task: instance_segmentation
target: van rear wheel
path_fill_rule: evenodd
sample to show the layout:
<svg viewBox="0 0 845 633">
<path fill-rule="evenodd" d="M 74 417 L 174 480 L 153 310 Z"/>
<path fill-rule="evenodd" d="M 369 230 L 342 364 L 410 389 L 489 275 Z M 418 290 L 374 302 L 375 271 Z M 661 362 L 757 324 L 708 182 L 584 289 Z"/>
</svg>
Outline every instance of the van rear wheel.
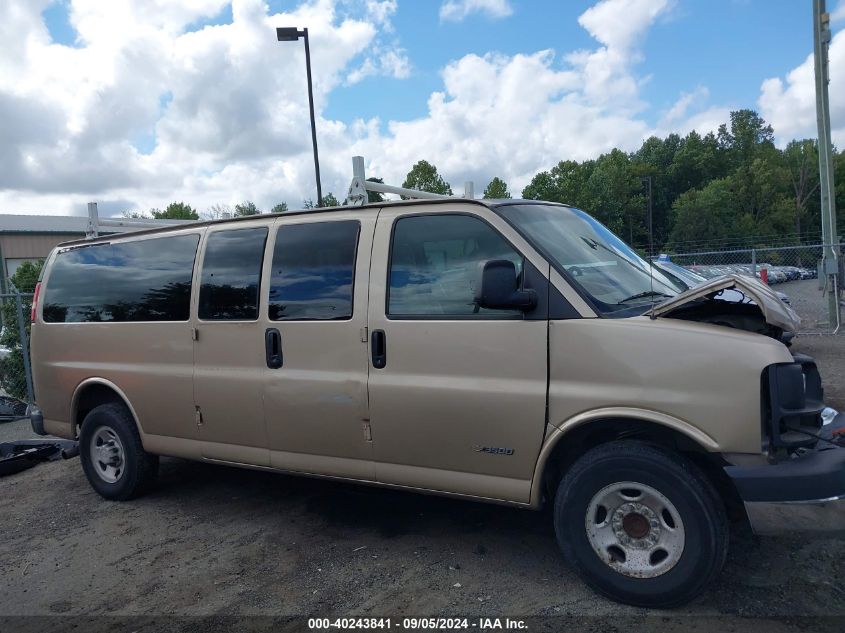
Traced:
<svg viewBox="0 0 845 633">
<path fill-rule="evenodd" d="M 556 536 L 566 558 L 593 589 L 616 601 L 643 607 L 671 607 L 683 604 L 697 596 L 718 575 L 726 558 L 729 533 L 724 506 L 712 485 L 694 463 L 660 447 L 630 440 L 607 443 L 590 450 L 571 467 L 559 486 L 555 501 L 554 516 Z"/>
<path fill-rule="evenodd" d="M 154 482 L 158 471 L 159 457 L 145 452 L 134 420 L 124 405 L 115 402 L 96 406 L 84 418 L 79 439 L 79 449 L 83 469 L 90 484 L 104 498 L 112 500 L 128 500 L 146 491 Z"/>
</svg>

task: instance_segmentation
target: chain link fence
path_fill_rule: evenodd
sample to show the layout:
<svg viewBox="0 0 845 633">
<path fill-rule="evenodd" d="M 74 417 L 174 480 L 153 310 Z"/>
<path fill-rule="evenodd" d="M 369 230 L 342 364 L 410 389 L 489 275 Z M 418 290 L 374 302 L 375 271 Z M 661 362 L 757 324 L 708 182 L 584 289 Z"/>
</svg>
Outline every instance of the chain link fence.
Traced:
<svg viewBox="0 0 845 633">
<path fill-rule="evenodd" d="M 728 274 L 754 276 L 765 281 L 782 295 L 783 299 L 788 302 L 801 318 L 801 333 L 834 333 L 842 318 L 843 304 L 842 282 L 845 277 L 842 267 L 845 244 L 835 245 L 840 259 L 839 289 L 833 288 L 829 277 L 819 272 L 824 249 L 829 245 L 814 244 L 797 246 L 668 253 L 662 257 L 695 273 L 705 280 Z M 830 320 L 829 307 L 832 300 L 837 304 L 841 318 Z M 845 328 L 839 328 L 840 334 Z"/>
<path fill-rule="evenodd" d="M 0 422 L 9 421 L 25 417 L 27 413 L 27 407 L 34 399 L 29 353 L 30 313 L 33 294 L 29 293 L 18 293 L 13 287 L 10 292 L 0 294 L 0 361 Z"/>
</svg>

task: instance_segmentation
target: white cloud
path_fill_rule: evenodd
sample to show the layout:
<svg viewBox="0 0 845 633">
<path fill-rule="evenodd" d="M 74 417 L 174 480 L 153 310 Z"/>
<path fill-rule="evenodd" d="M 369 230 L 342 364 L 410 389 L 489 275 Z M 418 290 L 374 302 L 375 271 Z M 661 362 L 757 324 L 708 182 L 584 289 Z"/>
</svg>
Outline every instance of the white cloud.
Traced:
<svg viewBox="0 0 845 633">
<path fill-rule="evenodd" d="M 787 73 L 785 78 L 777 77 L 767 79 L 762 83 L 760 96 L 758 102 L 761 114 L 774 128 L 778 142 L 782 145 L 794 138 L 812 138 L 817 136 L 814 61 L 811 53 L 804 62 Z M 829 88 L 831 128 L 834 144 L 841 146 L 845 143 L 845 31 L 840 31 L 834 35 L 829 48 L 829 63 L 830 81 Z"/>
<path fill-rule="evenodd" d="M 492 18 L 503 18 L 512 15 L 513 11 L 509 0 L 444 0 L 440 8 L 439 15 L 441 21 L 450 21 L 459 22 L 463 20 L 473 13 L 484 14 Z"/>
<path fill-rule="evenodd" d="M 78 49 L 53 43 L 40 15 L 48 0 L 14 0 L 0 5 L 0 121 L 0 212 L 83 212 L 87 200 L 97 200 L 104 211 L 161 207 L 173 200 L 185 200 L 200 209 L 250 199 L 265 209 L 284 199 L 293 209 L 315 194 L 302 42 L 278 43 L 272 33 L 276 26 L 308 25 L 312 44 L 315 100 L 324 190 L 343 197 L 351 175 L 351 155 L 365 155 L 369 173 L 399 184 L 412 164 L 423 158 L 434 162 L 458 192 L 464 180 L 473 179 L 480 191 L 493 174 L 505 178 L 516 193 L 537 173 L 563 158 L 588 159 L 617 146 L 633 151 L 648 135 L 666 130 L 711 129 L 726 118 L 726 110 L 708 106 L 704 87 L 680 97 L 656 128 L 647 123 L 640 92 L 645 80 L 635 72 L 648 29 L 671 8 L 671 1 L 603 0 L 582 15 L 580 22 L 599 43 L 592 49 L 556 54 L 550 50 L 515 55 L 469 54 L 448 64 L 442 71 L 443 88 L 429 96 L 427 114 L 417 119 L 382 122 L 378 120 L 333 121 L 323 114 L 335 88 L 372 76 L 407 77 L 412 66 L 390 21 L 396 10 L 396 0 L 305 0 L 286 13 L 269 15 L 263 0 L 232 0 L 233 23 L 196 29 L 195 23 L 218 15 L 226 0 L 188 1 L 70 0 L 70 20 L 80 34 Z M 153 137 L 156 145 L 148 154 L 137 150 L 138 139 Z M 391 85 L 374 92 L 374 98 L 390 98 Z M 628 19 L 614 19 L 622 11 Z"/>
<path fill-rule="evenodd" d="M 690 109 L 697 104 L 701 104 L 705 102 L 709 96 L 709 90 L 704 86 L 698 86 L 693 91 L 683 93 L 673 105 L 662 114 L 660 121 L 659 126 L 671 126 L 686 118 Z"/>
<path fill-rule="evenodd" d="M 215 17 L 229 0 L 150 1 L 141 3 L 130 0 L 71 0 L 68 17 L 78 34 L 79 49 L 53 43 L 40 15 L 48 1 L 0 4 L 0 34 L 8 44 L 0 50 L 0 118 L 5 122 L 0 131 L 0 171 L 1 211 L 14 212 L 23 207 L 44 212 L 41 196 L 60 191 L 68 195 L 58 211 L 76 209 L 84 198 L 135 200 L 138 207 L 159 206 L 171 198 L 197 196 L 197 204 L 205 204 L 212 194 L 198 190 L 206 183 L 219 183 L 228 176 L 238 175 L 214 193 L 228 201 L 246 198 L 289 198 L 294 206 L 312 191 L 304 174 L 311 153 L 302 42 L 278 43 L 272 33 L 276 25 L 310 25 L 316 108 L 322 111 L 331 90 L 344 81 L 352 60 L 377 52 L 371 74 L 401 77 L 409 74 L 409 64 L 396 44 L 383 44 L 374 22 L 386 22 L 395 10 L 395 1 L 369 2 L 360 18 L 337 17 L 333 0 L 306 1 L 287 14 L 268 15 L 263 0 L 232 0 L 233 23 L 187 32 L 196 20 Z M 147 156 L 133 146 L 134 140 L 155 134 L 155 150 Z M 268 179 L 262 184 L 243 175 L 247 170 Z M 321 122 L 321 135 L 338 124 Z"/>
<path fill-rule="evenodd" d="M 411 74 L 411 64 L 405 50 L 396 44 L 387 47 L 375 46 L 370 52 L 359 67 L 352 70 L 347 76 L 346 83 L 350 85 L 355 84 L 368 77 L 376 75 L 400 79 L 408 78 Z"/>
<path fill-rule="evenodd" d="M 366 0 L 366 10 L 368 18 L 389 32 L 393 30 L 391 19 L 398 7 L 397 0 Z"/>
</svg>

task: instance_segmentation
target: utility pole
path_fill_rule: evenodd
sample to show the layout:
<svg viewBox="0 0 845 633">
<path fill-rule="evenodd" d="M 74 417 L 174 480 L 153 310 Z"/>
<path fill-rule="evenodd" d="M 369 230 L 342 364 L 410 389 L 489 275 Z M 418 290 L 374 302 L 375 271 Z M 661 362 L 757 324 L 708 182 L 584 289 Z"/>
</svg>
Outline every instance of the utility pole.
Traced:
<svg viewBox="0 0 845 633">
<path fill-rule="evenodd" d="M 647 208 L 647 217 L 648 239 L 649 240 L 648 251 L 649 260 L 654 257 L 653 232 L 653 213 L 652 190 L 652 175 L 641 176 L 641 182 L 648 185 L 647 192 L 647 199 L 648 203 Z"/>
<path fill-rule="evenodd" d="M 838 243 L 833 170 L 828 87 L 829 81 L 828 52 L 831 38 L 830 17 L 826 10 L 826 0 L 813 0 L 814 48 L 814 58 L 819 159 L 822 231 L 824 247 L 820 273 L 825 276 L 829 303 L 828 309 L 830 326 L 838 328 L 840 321 L 839 315 L 838 266 Z"/>
</svg>

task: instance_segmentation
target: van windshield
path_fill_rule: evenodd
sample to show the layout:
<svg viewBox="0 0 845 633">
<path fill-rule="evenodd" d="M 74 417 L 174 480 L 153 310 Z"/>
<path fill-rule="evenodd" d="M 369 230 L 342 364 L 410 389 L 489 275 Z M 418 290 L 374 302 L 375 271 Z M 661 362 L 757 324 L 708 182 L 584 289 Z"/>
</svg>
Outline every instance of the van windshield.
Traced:
<svg viewBox="0 0 845 633">
<path fill-rule="evenodd" d="M 633 312 L 644 312 L 653 301 L 660 302 L 679 293 L 676 286 L 648 264 L 631 248 L 599 222 L 583 211 L 568 207 L 536 204 L 498 206 L 495 211 L 507 220 L 560 270 L 566 271 L 570 280 L 592 299 L 595 306 L 601 313 L 610 314 L 623 311 L 629 315 L 634 307 L 640 307 Z"/>
</svg>

